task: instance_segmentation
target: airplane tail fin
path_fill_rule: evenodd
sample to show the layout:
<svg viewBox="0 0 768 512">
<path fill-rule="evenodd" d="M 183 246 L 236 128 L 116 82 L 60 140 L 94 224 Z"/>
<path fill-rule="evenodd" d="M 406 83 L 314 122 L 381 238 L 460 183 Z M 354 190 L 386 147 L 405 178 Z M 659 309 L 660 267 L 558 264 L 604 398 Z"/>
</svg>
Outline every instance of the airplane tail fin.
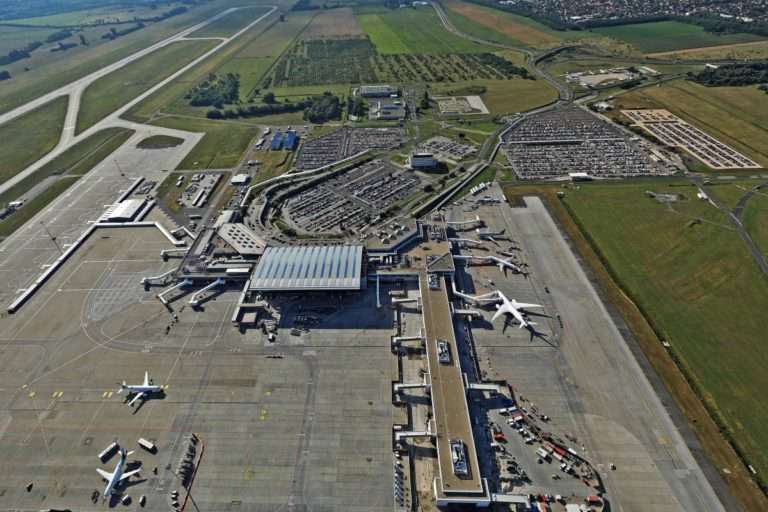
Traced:
<svg viewBox="0 0 768 512">
<path fill-rule="evenodd" d="M 123 382 L 120 385 L 120 389 L 118 389 L 117 393 L 120 394 L 127 386 L 127 385 L 125 381 L 121 381 Z"/>
</svg>

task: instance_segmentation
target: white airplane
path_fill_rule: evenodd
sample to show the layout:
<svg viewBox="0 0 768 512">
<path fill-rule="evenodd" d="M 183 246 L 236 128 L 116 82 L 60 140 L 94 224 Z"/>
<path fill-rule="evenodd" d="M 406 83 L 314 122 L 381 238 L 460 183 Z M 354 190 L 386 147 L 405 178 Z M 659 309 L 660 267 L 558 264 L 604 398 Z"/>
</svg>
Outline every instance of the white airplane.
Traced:
<svg viewBox="0 0 768 512">
<path fill-rule="evenodd" d="M 513 299 L 511 301 L 501 292 L 497 290 L 498 297 L 502 304 L 496 304 L 497 310 L 491 320 L 493 322 L 500 316 L 504 314 L 510 314 L 520 323 L 519 328 L 529 327 L 532 324 L 526 320 L 521 310 L 529 308 L 543 307 L 542 305 L 526 303 L 520 303 Z"/>
<path fill-rule="evenodd" d="M 121 482 L 129 478 L 134 475 L 139 473 L 140 469 L 141 468 L 124 473 L 123 472 L 124 466 L 127 456 L 131 455 L 133 452 L 127 452 L 121 447 L 119 451 L 120 457 L 115 467 L 115 470 L 111 473 L 97 467 L 96 470 L 99 474 L 107 483 L 103 495 L 104 497 L 108 497 L 112 495 L 116 486 Z"/>
<path fill-rule="evenodd" d="M 137 385 L 128 385 L 124 380 L 121 384 L 121 388 L 118 390 L 118 394 L 127 389 L 129 395 L 134 394 L 136 395 L 130 400 L 129 405 L 132 407 L 135 402 L 150 394 L 160 392 L 163 388 L 158 385 L 153 385 L 148 373 L 149 372 L 145 372 L 145 376 L 143 384 Z"/>
<path fill-rule="evenodd" d="M 496 263 L 499 268 L 499 270 L 505 273 L 505 269 L 508 268 L 512 270 L 517 273 L 524 274 L 523 269 L 519 266 L 511 261 L 512 257 L 504 259 L 499 258 L 495 258 Z"/>
<path fill-rule="evenodd" d="M 494 232 L 489 230 L 482 230 L 477 227 L 476 232 L 478 236 L 481 240 L 488 240 L 492 242 L 496 243 L 496 238 L 502 237 L 505 233 L 505 229 L 498 231 Z"/>
</svg>

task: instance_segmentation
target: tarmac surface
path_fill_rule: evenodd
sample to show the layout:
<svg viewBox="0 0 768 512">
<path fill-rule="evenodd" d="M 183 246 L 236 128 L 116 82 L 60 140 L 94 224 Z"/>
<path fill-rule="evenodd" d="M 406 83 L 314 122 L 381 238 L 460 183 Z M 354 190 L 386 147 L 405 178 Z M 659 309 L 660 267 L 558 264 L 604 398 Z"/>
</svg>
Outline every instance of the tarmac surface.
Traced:
<svg viewBox="0 0 768 512">
<path fill-rule="evenodd" d="M 135 146 L 148 134 L 136 133 L 119 149 L 79 179 L 47 207 L 0 244 L 0 279 L 5 285 L 0 290 L 0 303 L 6 306 L 25 288 L 41 274 L 45 267 L 59 256 L 59 248 L 64 250 L 104 213 L 106 205 L 114 203 L 136 178 L 143 177 L 147 180 L 161 182 L 167 174 L 164 170 L 173 170 L 203 135 L 201 134 L 186 134 L 185 142 L 176 147 L 161 149 L 140 149 Z M 174 228 L 167 218 L 162 220 L 165 227 Z M 150 215 L 158 211 L 156 207 Z"/>
<path fill-rule="evenodd" d="M 276 343 L 269 343 L 259 330 L 238 330 L 230 321 L 240 290 L 226 290 L 193 311 L 181 296 L 172 305 L 178 316 L 177 323 L 159 301 L 139 284 L 141 276 L 158 274 L 176 264 L 161 260 L 158 252 L 171 244 L 154 228 L 99 229 L 19 312 L 0 320 L 0 351 L 5 361 L 0 370 L 0 510 L 38 510 L 45 507 L 96 510 L 125 507 L 116 499 L 91 501 L 92 494 L 105 488 L 95 469 L 113 470 L 116 458 L 102 465 L 96 455 L 116 439 L 135 454 L 128 458 L 142 463 L 141 479 L 134 477 L 118 494 L 132 496 L 134 510 L 140 496 L 147 496 L 146 510 L 169 510 L 170 490 L 182 490 L 175 472 L 190 433 L 198 433 L 205 449 L 191 493 L 199 510 L 392 510 L 391 383 L 392 356 L 388 346 L 394 317 L 389 307 L 377 308 L 373 290 L 335 302 L 322 295 L 301 300 L 302 312 L 324 307 L 323 322 L 298 336 L 290 335 L 299 303 L 289 298 L 277 304 L 282 314 Z M 140 382 L 145 370 L 166 392 L 131 409 L 116 392 L 119 381 Z M 154 456 L 135 445 L 140 436 L 155 442 L 159 450 Z"/>
<path fill-rule="evenodd" d="M 567 433 L 576 437 L 579 450 L 603 476 L 612 510 L 703 511 L 724 511 L 723 506 L 673 422 L 544 206 L 538 198 L 526 198 L 527 208 L 510 208 L 502 203 L 469 210 L 467 201 L 453 210 L 453 221 L 479 214 L 491 230 L 503 229 L 521 245 L 523 259 L 529 264 L 530 278 L 514 275 L 506 278 L 494 267 L 471 267 L 470 272 L 480 294 L 489 279 L 510 298 L 546 304 L 546 318 L 531 317 L 537 331 L 546 331 L 542 337 L 516 327 L 475 321 L 472 332 L 482 372 L 490 379 L 507 379 L 518 394 L 551 418 L 548 428 L 562 434 Z M 529 464 L 522 468 L 529 472 L 533 486 L 552 485 L 550 473 L 557 473 L 555 469 L 542 472 Z M 494 194 L 500 196 L 499 188 L 493 187 Z M 615 472 L 609 469 L 611 463 L 616 465 Z M 559 327 L 558 314 L 563 324 Z"/>
</svg>

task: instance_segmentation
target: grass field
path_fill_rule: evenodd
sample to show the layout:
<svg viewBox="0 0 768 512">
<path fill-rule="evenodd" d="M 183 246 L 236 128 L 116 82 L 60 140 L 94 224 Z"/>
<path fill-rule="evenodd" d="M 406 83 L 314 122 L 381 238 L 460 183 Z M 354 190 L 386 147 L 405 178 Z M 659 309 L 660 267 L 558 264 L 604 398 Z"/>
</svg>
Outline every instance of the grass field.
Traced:
<svg viewBox="0 0 768 512">
<path fill-rule="evenodd" d="M 191 107 L 183 96 L 210 73 L 222 74 L 235 73 L 240 74 L 240 91 L 241 101 L 246 101 L 257 89 L 262 78 L 271 65 L 310 21 L 312 15 L 307 13 L 292 14 L 283 22 L 265 20 L 233 42 L 143 101 L 128 112 L 125 117 L 140 122 L 145 122 L 159 112 L 198 116 L 202 117 L 208 109 L 204 107 Z"/>
<path fill-rule="evenodd" d="M 544 48 L 556 46 L 567 38 L 571 38 L 575 33 L 570 33 L 555 31 L 533 20 L 504 11 L 458 0 L 451 0 L 445 4 L 452 21 L 458 29 L 466 33 L 487 39 L 489 34 L 497 33 L 507 37 L 514 44 L 519 44 L 536 48 Z M 460 18 L 469 19 L 479 28 L 474 30 L 470 25 L 461 22 Z"/>
<path fill-rule="evenodd" d="M 0 126 L 0 183 L 5 182 L 52 150 L 58 143 L 63 126 L 68 100 L 65 96 L 54 100 L 22 116 Z"/>
<path fill-rule="evenodd" d="M 653 190 L 680 192 L 693 199 L 674 204 L 673 211 L 644 195 L 649 183 L 609 185 L 588 185 L 566 193 L 566 203 L 589 234 L 619 281 L 650 319 L 661 337 L 671 344 L 671 349 L 688 371 L 709 405 L 720 413 L 732 435 L 760 474 L 768 471 L 768 431 L 764 427 L 768 417 L 768 402 L 758 398 L 768 384 L 768 352 L 764 344 L 765 323 L 762 315 L 755 313 L 768 308 L 768 279 L 760 271 L 726 217 L 708 203 L 695 200 L 694 187 L 670 188 L 666 182 Z M 694 225 L 694 218 L 701 218 L 705 221 Z"/>
<path fill-rule="evenodd" d="M 41 168 L 0 195 L 0 205 L 6 205 L 10 202 L 17 199 L 37 185 L 51 176 L 69 174 L 84 174 L 125 142 L 133 133 L 133 131 L 121 128 L 111 128 L 101 131 L 72 147 Z"/>
<path fill-rule="evenodd" d="M 489 47 L 477 44 L 452 34 L 444 29 L 435 11 L 430 7 L 389 10 L 370 8 L 361 8 L 356 11 L 359 22 L 374 44 L 379 53 L 390 54 L 431 53 L 435 54 L 484 52 L 489 51 Z"/>
<path fill-rule="evenodd" d="M 151 124 L 195 132 L 203 132 L 207 134 L 202 139 L 179 165 L 177 169 L 210 169 L 227 168 L 235 166 L 251 141 L 260 134 L 258 127 L 238 122 L 218 121 L 168 116 L 156 120 Z"/>
<path fill-rule="evenodd" d="M 148 89 L 215 45 L 214 41 L 205 40 L 201 41 L 181 41 L 162 48 L 98 80 L 87 87 L 83 94 L 77 121 L 77 133 L 82 132 Z"/>
<path fill-rule="evenodd" d="M 270 10 L 264 6 L 258 6 L 256 7 L 246 7 L 230 13 L 223 17 L 215 21 L 192 33 L 189 37 L 229 37 Z"/>
<path fill-rule="evenodd" d="M 750 34 L 742 33 L 718 35 L 708 32 L 696 25 L 672 21 L 655 22 L 623 25 L 608 27 L 595 28 L 591 32 L 627 42 L 645 53 L 663 52 L 675 50 L 757 41 L 765 38 Z"/>
<path fill-rule="evenodd" d="M 737 181 L 724 181 L 722 182 L 714 180 L 704 187 L 708 195 L 720 205 L 729 209 L 735 208 L 740 198 L 754 186 L 765 182 L 765 180 L 760 180 L 740 179 Z"/>
<path fill-rule="evenodd" d="M 313 18 L 311 23 L 302 34 L 302 39 L 314 39 L 332 37 L 338 37 L 363 36 L 365 33 L 359 24 L 351 8 L 339 8 L 335 9 L 329 9 L 321 11 Z"/>
<path fill-rule="evenodd" d="M 737 150 L 752 158 L 764 167 L 768 167 L 768 104 L 765 93 L 754 87 L 723 87 L 711 88 L 683 80 L 675 80 L 658 87 L 645 88 L 618 96 L 615 102 L 617 109 L 626 108 L 665 108 Z"/>
<path fill-rule="evenodd" d="M 629 59 L 600 59 L 588 56 L 580 53 L 564 52 L 562 56 L 558 56 L 547 61 L 547 69 L 555 76 L 562 77 L 567 73 L 587 71 L 594 71 L 607 68 L 637 66 L 643 65 L 637 60 Z M 702 70 L 704 66 L 701 64 L 682 64 L 647 64 L 648 66 L 666 76 L 693 71 Z"/>
<path fill-rule="evenodd" d="M 103 25 L 112 23 L 129 22 L 137 18 L 151 18 L 176 7 L 181 6 L 183 2 L 169 2 L 163 4 L 161 9 L 152 9 L 149 5 L 121 8 L 113 5 L 72 11 L 44 16 L 40 16 L 6 20 L 4 22 L 27 25 L 50 26 L 78 26 L 90 24 L 98 24 Z"/>
<path fill-rule="evenodd" d="M 40 28 L 31 28 L 11 27 L 3 26 L 0 30 L 0 54 L 4 55 L 15 49 L 19 49 L 34 41 L 39 41 L 43 42 L 49 35 L 56 31 L 56 29 Z"/>
<path fill-rule="evenodd" d="M 663 52 L 648 54 L 647 56 L 653 58 L 676 59 L 686 60 L 687 59 L 699 60 L 710 59 L 714 60 L 727 59 L 764 59 L 768 58 L 768 41 L 757 41 L 753 42 L 730 44 L 683 50 Z"/>
<path fill-rule="evenodd" d="M 178 146 L 184 142 L 184 140 L 180 138 L 166 135 L 154 135 L 141 140 L 137 145 L 138 148 L 149 149 L 165 148 Z"/>
<path fill-rule="evenodd" d="M 763 254 L 768 256 L 768 193 L 764 190 L 752 196 L 749 200 L 743 214 L 743 222 L 746 229 L 750 236 Z"/>
<path fill-rule="evenodd" d="M 10 235 L 68 188 L 79 177 L 89 171 L 123 144 L 133 133 L 132 129 L 112 128 L 97 133 L 68 150 L 47 164 L 0 196 L 0 205 L 4 205 L 13 200 L 17 199 L 37 185 L 52 176 L 59 175 L 59 179 L 50 184 L 47 188 L 30 200 L 10 217 L 0 222 L 0 237 L 6 237 Z"/>
<path fill-rule="evenodd" d="M 542 80 L 477 80 L 465 83 L 459 82 L 448 84 L 433 84 L 432 91 L 436 94 L 450 94 L 454 92 L 461 93 L 461 87 L 482 86 L 486 87 L 486 92 L 480 95 L 491 114 L 497 114 L 521 112 L 549 103 L 557 98 L 557 92 L 550 86 Z"/>
<path fill-rule="evenodd" d="M 52 53 L 42 48 L 32 54 L 31 59 L 24 59 L 9 66 L 4 66 L 13 76 L 12 80 L 5 81 L 0 88 L 0 112 L 4 112 L 53 90 L 112 63 L 194 24 L 210 17 L 233 4 L 237 4 L 236 0 L 214 0 L 192 8 L 186 13 L 149 25 L 143 29 L 111 41 L 101 39 L 101 35 L 107 31 L 109 27 L 94 27 L 85 29 L 84 33 L 89 43 L 87 47 L 79 46 L 65 52 Z M 4 26 L 0 33 L 0 41 L 6 32 L 10 28 Z M 45 40 L 36 36 L 33 40 Z M 41 29 L 24 29 L 37 31 Z"/>
</svg>

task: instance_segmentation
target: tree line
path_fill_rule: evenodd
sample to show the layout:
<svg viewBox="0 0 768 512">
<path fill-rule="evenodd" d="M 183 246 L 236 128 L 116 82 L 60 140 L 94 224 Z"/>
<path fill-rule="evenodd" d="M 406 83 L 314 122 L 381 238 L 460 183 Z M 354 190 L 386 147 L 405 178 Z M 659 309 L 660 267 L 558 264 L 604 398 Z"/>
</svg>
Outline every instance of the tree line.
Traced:
<svg viewBox="0 0 768 512">
<path fill-rule="evenodd" d="M 340 98 L 326 91 L 323 95 L 308 97 L 301 101 L 280 103 L 275 101 L 273 93 L 266 93 L 263 97 L 261 104 L 240 105 L 235 108 L 225 109 L 214 108 L 207 111 L 206 117 L 210 119 L 229 119 L 255 117 L 261 117 L 271 115 L 299 112 L 303 111 L 303 119 L 315 123 L 320 123 L 341 117 L 341 103 Z"/>
<path fill-rule="evenodd" d="M 688 79 L 707 86 L 717 87 L 728 86 L 745 86 L 759 84 L 768 84 L 768 62 L 758 62 L 756 63 L 746 63 L 722 65 L 716 68 L 708 68 L 699 72 L 688 72 Z"/>
</svg>

